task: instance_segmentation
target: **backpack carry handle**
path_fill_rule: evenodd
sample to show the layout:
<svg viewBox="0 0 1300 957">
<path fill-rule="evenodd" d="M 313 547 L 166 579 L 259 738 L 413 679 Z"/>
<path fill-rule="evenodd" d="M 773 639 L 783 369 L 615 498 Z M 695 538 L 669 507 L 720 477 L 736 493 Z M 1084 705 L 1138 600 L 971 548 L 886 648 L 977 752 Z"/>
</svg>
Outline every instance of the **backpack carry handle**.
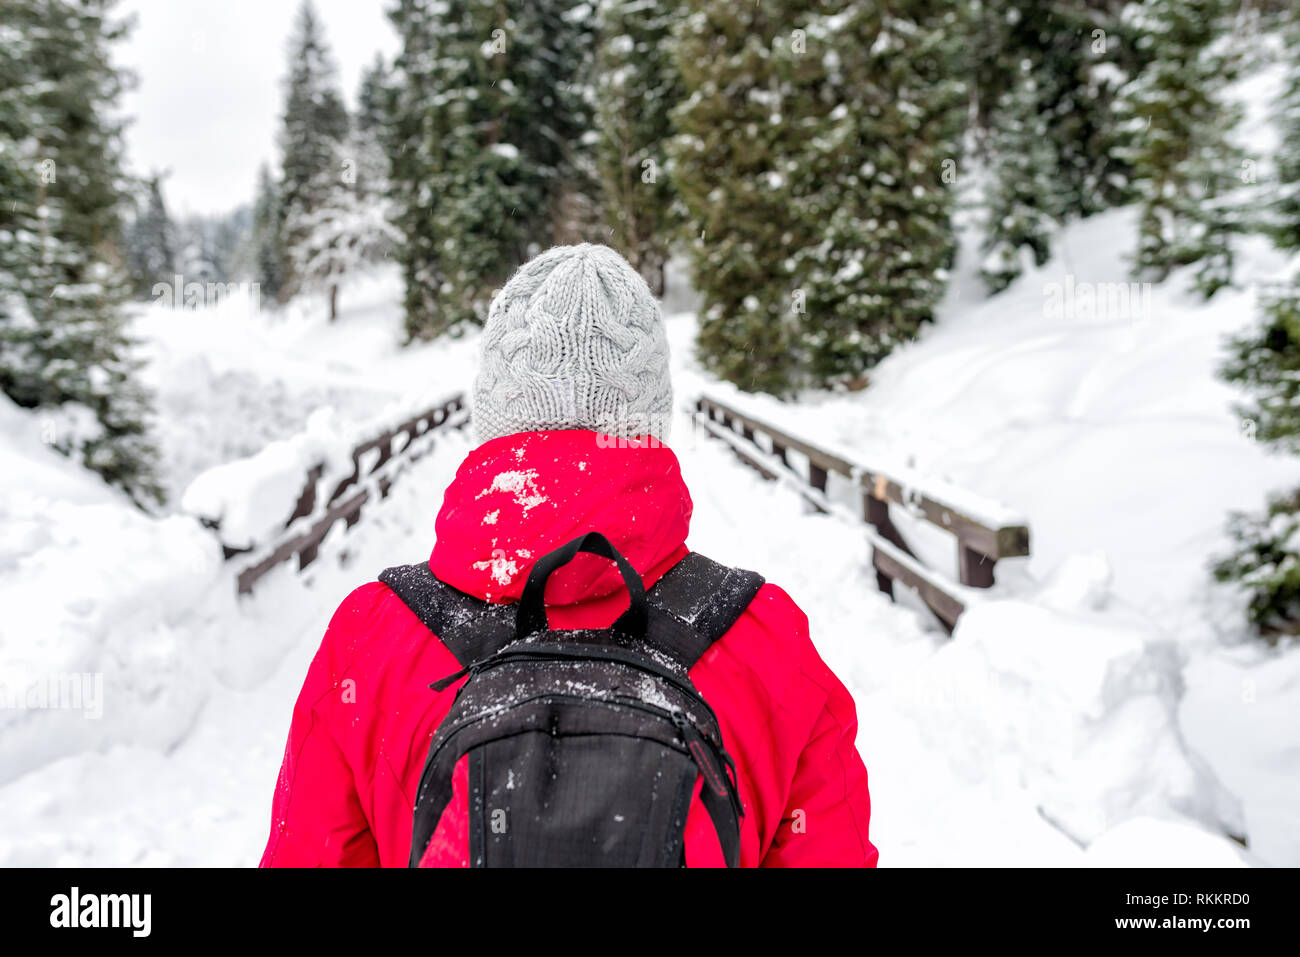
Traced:
<svg viewBox="0 0 1300 957">
<path fill-rule="evenodd" d="M 516 619 L 516 636 L 521 639 L 548 628 L 544 600 L 546 583 L 553 572 L 569 562 L 581 551 L 606 558 L 616 563 L 628 590 L 630 599 L 628 608 L 610 625 L 611 629 L 634 639 L 644 639 L 648 617 L 648 608 L 643 582 L 629 561 L 600 532 L 590 531 L 546 554 L 533 565 L 521 596 Z"/>
</svg>

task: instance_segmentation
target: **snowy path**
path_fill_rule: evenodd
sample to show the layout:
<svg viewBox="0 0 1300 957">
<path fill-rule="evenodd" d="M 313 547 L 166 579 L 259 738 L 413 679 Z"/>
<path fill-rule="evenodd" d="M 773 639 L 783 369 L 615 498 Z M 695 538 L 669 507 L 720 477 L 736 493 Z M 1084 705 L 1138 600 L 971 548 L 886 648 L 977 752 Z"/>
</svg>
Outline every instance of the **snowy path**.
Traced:
<svg viewBox="0 0 1300 957">
<path fill-rule="evenodd" d="M 330 614 L 345 593 L 384 566 L 428 554 L 437 502 L 468 444 L 452 436 L 403 477 L 392 496 L 346 536 L 334 539 L 324 558 L 301 580 L 282 568 L 239 609 L 240 646 L 284 647 L 283 657 L 267 678 L 245 690 L 221 687 L 209 697 L 179 745 L 167 752 L 140 745 L 72 755 L 34 771 L 4 788 L 4 830 L 0 832 L 0 859 L 12 864 L 246 865 L 255 862 L 264 841 L 269 802 L 293 699 Z M 696 503 L 691 545 L 723 561 L 758 568 L 787 590 L 807 609 L 825 654 L 850 685 L 863 709 L 861 747 L 875 778 L 878 837 L 895 864 L 960 860 L 951 853 L 968 840 L 972 854 L 989 827 L 998 794 L 976 799 L 945 771 L 940 756 L 927 757 L 900 719 L 872 695 L 946 639 L 920 631 L 916 613 L 894 606 L 874 589 L 861 532 L 841 520 L 813 514 L 795 494 L 765 482 L 740 464 L 721 444 L 695 435 L 683 416 L 674 443 Z M 1076 850 L 1034 814 L 999 811 L 1032 861 L 1067 863 Z"/>
<path fill-rule="evenodd" d="M 329 616 L 346 592 L 389 564 L 418 559 L 431 549 L 433 520 L 445 486 L 469 446 L 461 436 L 450 436 L 401 478 L 392 495 L 349 534 L 331 539 L 317 564 L 301 579 L 282 567 L 229 617 L 219 595 L 209 621 L 201 600 L 192 626 L 206 637 L 235 627 L 243 634 L 221 636 L 243 660 L 211 693 L 177 746 L 163 752 L 147 745 L 114 745 L 106 751 L 74 754 L 37 769 L 2 789 L 6 811 L 0 833 L 0 860 L 16 864 L 252 864 L 260 851 L 292 701 Z M 673 442 L 696 503 L 690 544 L 722 561 L 756 568 L 788 590 L 808 611 L 827 657 L 850 684 L 863 710 L 862 750 L 879 783 L 874 787 L 881 841 L 895 864 L 904 862 L 911 844 L 933 842 L 929 860 L 951 859 L 945 849 L 982 830 L 973 816 L 994 800 L 936 809 L 956 788 L 936 758 L 926 763 L 889 710 L 873 701 L 874 693 L 945 640 L 936 632 L 922 633 L 916 613 L 892 605 L 875 590 L 861 531 L 840 520 L 812 514 L 794 493 L 762 481 L 719 443 L 694 433 L 686 416 L 680 417 Z M 1039 818 L 1022 815 L 1019 837 L 1045 836 L 1049 843 L 1060 844 Z M 678 369 L 679 396 L 699 387 L 693 368 Z M 684 318 L 671 324 L 675 340 L 689 338 L 692 325 Z M 690 355 L 686 342 L 674 341 L 677 356 Z M 1025 839 L 1020 845 L 1034 848 L 1043 842 Z M 265 679 L 257 675 L 278 658 Z"/>
<path fill-rule="evenodd" d="M 1239 798 L 1257 863 L 1300 864 L 1293 794 L 1299 752 L 1291 732 L 1300 691 L 1296 656 L 1267 659 L 1252 647 L 1215 647 L 1211 610 L 1183 599 L 1203 587 L 1200 566 L 1221 521 L 1202 491 L 1177 511 L 1201 522 L 1196 549 L 1174 548 L 1158 516 L 1142 510 L 1146 552 L 1124 554 L 1117 582 L 1099 546 L 1126 542 L 1125 475 L 1063 470 L 1055 451 L 1022 457 L 1066 424 L 1100 444 L 1093 457 L 1142 469 L 1155 496 L 1183 489 L 1181 463 L 1210 472 L 1248 505 L 1267 478 L 1235 442 L 1224 393 L 1206 370 L 1222 331 L 1239 323 L 1231 300 L 1188 321 L 1171 295 L 1168 322 L 1110 327 L 1044 321 L 1031 287 L 954 316 L 882 368 L 869 393 L 779 407 L 746 397 L 797 432 L 880 456 L 917 452 L 920 466 L 1025 509 L 1035 534 L 1031 567 L 999 564 L 998 602 L 968 616 L 950 641 L 906 600 L 896 605 L 877 592 L 861 525 L 810 511 L 794 492 L 763 480 L 680 415 L 672 441 L 696 504 L 689 545 L 721 561 L 759 570 L 806 609 L 819 650 L 854 693 L 873 798 L 872 834 L 885 865 L 1241 864 L 1244 854 L 1220 834 L 1242 827 L 1242 811 L 1207 773 L 1198 751 Z M 103 722 L 61 713 L 0 714 L 0 864 L 252 865 L 259 858 L 292 703 L 331 613 L 348 591 L 386 566 L 427 556 L 443 491 L 470 445 L 464 436 L 445 436 L 349 534 L 336 529 L 304 577 L 282 565 L 247 600 L 235 601 L 231 572 L 214 559 L 212 538 L 187 519 L 149 521 L 88 486 L 85 476 L 39 447 L 39 423 L 1 407 L 0 437 L 17 477 L 0 485 L 0 596 L 19 621 L 41 621 L 45 635 L 0 634 L 0 673 L 13 662 L 40 672 L 101 671 L 106 674 Z M 467 386 L 473 338 L 399 351 L 394 290 L 381 284 L 362 324 L 291 320 L 269 331 L 232 317 L 154 316 L 150 335 L 168 391 L 162 414 L 180 471 L 212 465 L 209 433 L 242 441 L 241 420 L 257 412 L 223 400 L 197 418 L 186 405 L 231 371 L 275 385 L 292 354 L 279 431 L 299 429 L 319 397 L 383 383 L 349 402 L 361 419 L 390 402 Z M 705 389 L 730 395 L 692 362 L 693 318 L 669 318 L 678 404 Z M 1123 380 L 1130 394 L 1108 398 L 1122 373 L 1112 358 L 1138 337 L 1183 336 L 1199 328 L 1194 348 L 1152 349 L 1143 376 Z M 1019 369 L 1043 369 L 1016 405 L 990 386 L 1004 379 L 997 364 L 972 353 L 995 353 Z M 1123 428 L 1087 428 L 1119 416 L 1150 425 L 1150 438 L 1182 443 L 1179 457 L 1122 441 Z M 1197 402 L 1186 439 L 1164 427 L 1174 389 L 1185 412 L 1190 384 Z M 85 569 L 71 596 L 65 568 Z M 1154 584 L 1162 589 L 1160 602 L 1136 603 Z M 238 345 L 245 331 L 263 345 L 253 351 Z"/>
<path fill-rule="evenodd" d="M 333 608 L 346 592 L 387 565 L 424 557 L 433 543 L 432 528 L 441 493 L 469 446 L 462 436 L 450 436 L 401 478 L 392 495 L 349 534 L 332 537 L 318 562 L 301 579 L 283 566 L 231 615 L 222 595 L 199 603 L 190 623 L 203 640 L 222 640 L 228 669 L 172 749 L 119 743 L 105 751 L 77 753 L 38 768 L 1 790 L 6 810 L 0 836 L 0 860 L 15 864 L 252 865 L 265 837 L 270 797 L 293 699 Z M 1018 782 L 1015 768 L 961 775 L 946 752 L 921 734 L 911 709 L 928 709 L 929 686 L 909 686 L 908 678 L 948 641 L 921 616 L 877 593 L 861 528 L 835 517 L 812 514 L 794 492 L 761 480 L 720 443 L 693 431 L 685 415 L 676 424 L 673 444 L 696 503 L 690 545 L 724 562 L 760 569 L 807 609 L 819 648 L 856 695 L 861 725 L 859 745 L 872 776 L 874 834 L 887 864 L 1074 864 L 1082 859 L 1080 848 L 1038 812 L 1035 797 Z M 686 317 L 670 322 L 676 355 L 687 356 L 692 325 Z M 679 396 L 689 395 L 702 384 L 695 369 L 683 361 L 676 372 Z"/>
</svg>

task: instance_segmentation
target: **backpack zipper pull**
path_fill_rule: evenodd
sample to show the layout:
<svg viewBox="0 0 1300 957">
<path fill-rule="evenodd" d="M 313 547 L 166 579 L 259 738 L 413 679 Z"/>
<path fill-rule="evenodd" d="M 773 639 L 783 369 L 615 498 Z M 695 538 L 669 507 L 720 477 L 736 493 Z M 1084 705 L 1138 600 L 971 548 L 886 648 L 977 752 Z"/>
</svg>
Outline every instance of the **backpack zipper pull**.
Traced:
<svg viewBox="0 0 1300 957">
<path fill-rule="evenodd" d="M 673 712 L 672 719 L 682 736 L 692 757 L 699 768 L 706 783 L 718 796 L 727 798 L 735 803 L 725 772 L 719 768 L 713 757 L 711 747 L 696 727 L 680 712 Z"/>
<path fill-rule="evenodd" d="M 454 673 L 448 675 L 431 683 L 429 687 L 436 692 L 441 692 L 454 683 L 474 671 L 473 664 L 462 668 Z"/>
</svg>

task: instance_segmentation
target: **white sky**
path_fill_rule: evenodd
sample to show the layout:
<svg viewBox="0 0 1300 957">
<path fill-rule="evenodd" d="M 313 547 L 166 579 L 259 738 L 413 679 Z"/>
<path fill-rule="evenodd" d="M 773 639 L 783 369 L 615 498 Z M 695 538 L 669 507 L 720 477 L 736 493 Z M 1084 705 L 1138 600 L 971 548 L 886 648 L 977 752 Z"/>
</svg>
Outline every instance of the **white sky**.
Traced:
<svg viewBox="0 0 1300 957">
<path fill-rule="evenodd" d="M 276 141 L 287 65 L 287 42 L 300 0 L 123 0 L 116 9 L 119 16 L 135 14 L 135 30 L 115 48 L 116 61 L 135 72 L 138 86 L 121 99 L 122 110 L 132 119 L 126 133 L 128 171 L 143 175 L 155 169 L 171 172 L 164 182 L 164 194 L 173 215 L 224 213 L 253 199 L 258 165 L 277 159 Z M 336 63 L 344 97 L 352 106 L 362 69 L 381 51 L 390 62 L 399 42 L 386 16 L 389 0 L 314 0 Z"/>
</svg>

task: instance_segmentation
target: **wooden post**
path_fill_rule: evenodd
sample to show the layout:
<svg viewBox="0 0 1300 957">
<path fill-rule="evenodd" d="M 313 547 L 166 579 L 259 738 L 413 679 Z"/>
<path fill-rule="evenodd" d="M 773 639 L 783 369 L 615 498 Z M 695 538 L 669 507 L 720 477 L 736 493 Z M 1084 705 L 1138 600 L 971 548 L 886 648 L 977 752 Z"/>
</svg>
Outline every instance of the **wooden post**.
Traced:
<svg viewBox="0 0 1300 957">
<path fill-rule="evenodd" d="M 380 455 L 374 466 L 371 468 L 367 474 L 372 474 L 389 461 L 392 455 L 393 445 L 393 441 L 396 436 L 397 432 L 389 432 L 378 440 L 378 446 Z"/>
<path fill-rule="evenodd" d="M 872 525 L 880 536 L 914 559 L 916 556 L 893 523 L 889 513 L 888 504 L 885 500 L 877 498 L 869 492 L 863 492 L 864 520 Z M 878 571 L 877 576 L 879 589 L 893 597 L 892 579 L 888 579 Z M 881 580 L 888 583 L 888 588 Z"/>
<path fill-rule="evenodd" d="M 889 516 L 887 503 L 864 493 L 864 519 L 875 528 L 881 537 L 907 549 Z M 877 567 L 876 574 L 878 589 L 894 599 L 893 580 Z"/>
<path fill-rule="evenodd" d="M 816 464 L 810 461 L 809 466 L 809 483 L 816 489 L 824 493 L 826 492 L 828 475 L 827 470 Z"/>
<path fill-rule="evenodd" d="M 977 551 L 964 543 L 959 542 L 959 579 L 961 583 L 972 587 L 985 588 L 991 587 L 994 583 L 994 566 L 996 560 Z"/>
<path fill-rule="evenodd" d="M 786 454 L 787 450 L 784 446 L 772 439 L 772 454 L 784 465 L 788 467 L 789 465 Z"/>
<path fill-rule="evenodd" d="M 310 515 L 315 508 L 317 495 L 317 485 L 323 473 L 323 466 L 318 464 L 309 470 L 305 484 L 291 515 L 285 524 L 286 528 L 299 518 Z"/>
</svg>

